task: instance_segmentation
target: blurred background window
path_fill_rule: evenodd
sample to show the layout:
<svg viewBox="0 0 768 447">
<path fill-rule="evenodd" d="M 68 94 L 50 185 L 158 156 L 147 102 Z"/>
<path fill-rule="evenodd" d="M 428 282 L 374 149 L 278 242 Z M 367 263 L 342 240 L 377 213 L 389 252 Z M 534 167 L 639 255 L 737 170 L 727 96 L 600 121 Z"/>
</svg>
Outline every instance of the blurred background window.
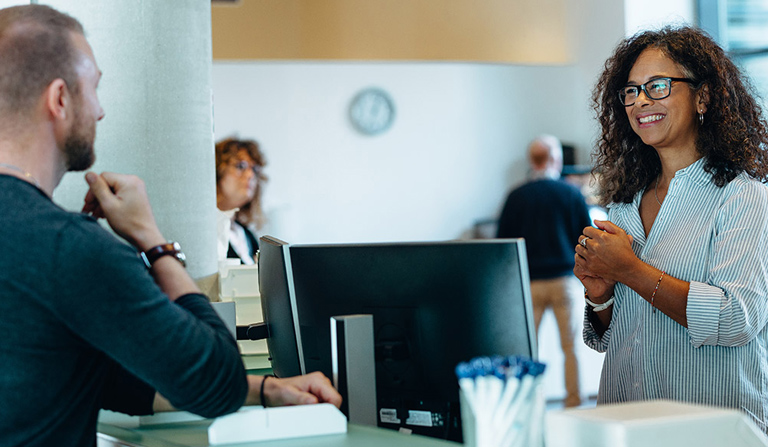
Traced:
<svg viewBox="0 0 768 447">
<path fill-rule="evenodd" d="M 734 60 L 750 78 L 763 102 L 762 107 L 766 108 L 766 98 L 768 98 L 768 0 L 698 0 L 698 14 L 700 27 L 707 31 L 732 56 Z"/>
</svg>

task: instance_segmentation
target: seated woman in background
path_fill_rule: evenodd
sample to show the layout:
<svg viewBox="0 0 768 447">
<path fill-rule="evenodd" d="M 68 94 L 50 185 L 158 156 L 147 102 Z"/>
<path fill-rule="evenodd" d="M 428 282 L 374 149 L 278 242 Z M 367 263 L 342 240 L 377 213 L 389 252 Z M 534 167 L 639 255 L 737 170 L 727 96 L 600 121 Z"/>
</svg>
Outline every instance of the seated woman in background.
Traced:
<svg viewBox="0 0 768 447">
<path fill-rule="evenodd" d="M 240 140 L 229 138 L 217 143 L 215 149 L 216 159 L 217 207 L 222 213 L 226 228 L 219 227 L 219 231 L 228 237 L 219 236 L 219 259 L 228 258 L 240 259 L 243 264 L 255 264 L 255 255 L 258 250 L 258 239 L 254 233 L 263 223 L 264 219 L 261 207 L 261 183 L 268 179 L 261 172 L 266 163 L 257 143 L 252 140 Z"/>
</svg>

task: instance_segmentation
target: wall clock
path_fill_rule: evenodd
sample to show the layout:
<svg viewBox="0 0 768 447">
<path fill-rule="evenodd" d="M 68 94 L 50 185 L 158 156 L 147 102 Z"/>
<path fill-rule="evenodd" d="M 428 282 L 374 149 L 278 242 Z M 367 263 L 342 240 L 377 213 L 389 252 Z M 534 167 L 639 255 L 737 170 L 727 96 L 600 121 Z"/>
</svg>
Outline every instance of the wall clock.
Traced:
<svg viewBox="0 0 768 447">
<path fill-rule="evenodd" d="M 367 135 L 374 135 L 379 134 L 387 130 L 392 125 L 395 115 L 395 111 L 394 102 L 387 92 L 378 88 L 366 88 L 355 95 L 350 104 L 349 111 L 349 117 L 354 127 L 360 132 Z"/>
</svg>

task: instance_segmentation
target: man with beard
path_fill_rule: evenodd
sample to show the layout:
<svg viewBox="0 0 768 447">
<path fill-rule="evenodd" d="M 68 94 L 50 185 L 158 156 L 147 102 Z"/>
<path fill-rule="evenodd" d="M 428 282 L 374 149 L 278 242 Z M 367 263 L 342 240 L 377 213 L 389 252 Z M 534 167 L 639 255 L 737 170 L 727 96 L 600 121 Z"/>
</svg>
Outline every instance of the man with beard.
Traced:
<svg viewBox="0 0 768 447">
<path fill-rule="evenodd" d="M 104 115 L 96 93 L 101 73 L 77 20 L 41 4 L 0 9 L 0 243 L 0 322 L 4 339 L 0 351 L 0 446 L 66 445 L 96 445 L 96 422 L 100 407 L 135 414 L 150 414 L 155 409 L 180 408 L 209 418 L 232 412 L 244 404 L 278 405 L 324 401 L 340 405 L 340 398 L 326 377 L 319 374 L 283 379 L 246 376 L 235 342 L 185 270 L 179 246 L 168 243 L 156 225 L 142 181 L 136 177 L 111 173 L 86 173 L 89 189 L 82 214 L 66 212 L 50 200 L 64 173 L 88 169 L 94 160 L 95 125 Z M 123 244 L 98 225 L 95 218 L 105 217 L 114 231 L 132 245 Z"/>
</svg>

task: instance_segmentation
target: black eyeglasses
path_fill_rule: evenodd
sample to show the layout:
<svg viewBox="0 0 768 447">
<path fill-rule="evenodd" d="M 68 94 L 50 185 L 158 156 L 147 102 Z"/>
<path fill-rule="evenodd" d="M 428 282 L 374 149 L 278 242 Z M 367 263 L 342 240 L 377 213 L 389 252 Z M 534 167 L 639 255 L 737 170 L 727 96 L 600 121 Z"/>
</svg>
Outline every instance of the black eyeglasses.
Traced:
<svg viewBox="0 0 768 447">
<path fill-rule="evenodd" d="M 694 80 L 687 78 L 665 77 L 651 80 L 641 85 L 628 85 L 622 88 L 618 92 L 619 98 L 622 104 L 626 107 L 632 106 L 642 90 L 649 99 L 658 100 L 668 97 L 671 93 L 671 86 L 673 81 L 695 84 Z"/>
</svg>

